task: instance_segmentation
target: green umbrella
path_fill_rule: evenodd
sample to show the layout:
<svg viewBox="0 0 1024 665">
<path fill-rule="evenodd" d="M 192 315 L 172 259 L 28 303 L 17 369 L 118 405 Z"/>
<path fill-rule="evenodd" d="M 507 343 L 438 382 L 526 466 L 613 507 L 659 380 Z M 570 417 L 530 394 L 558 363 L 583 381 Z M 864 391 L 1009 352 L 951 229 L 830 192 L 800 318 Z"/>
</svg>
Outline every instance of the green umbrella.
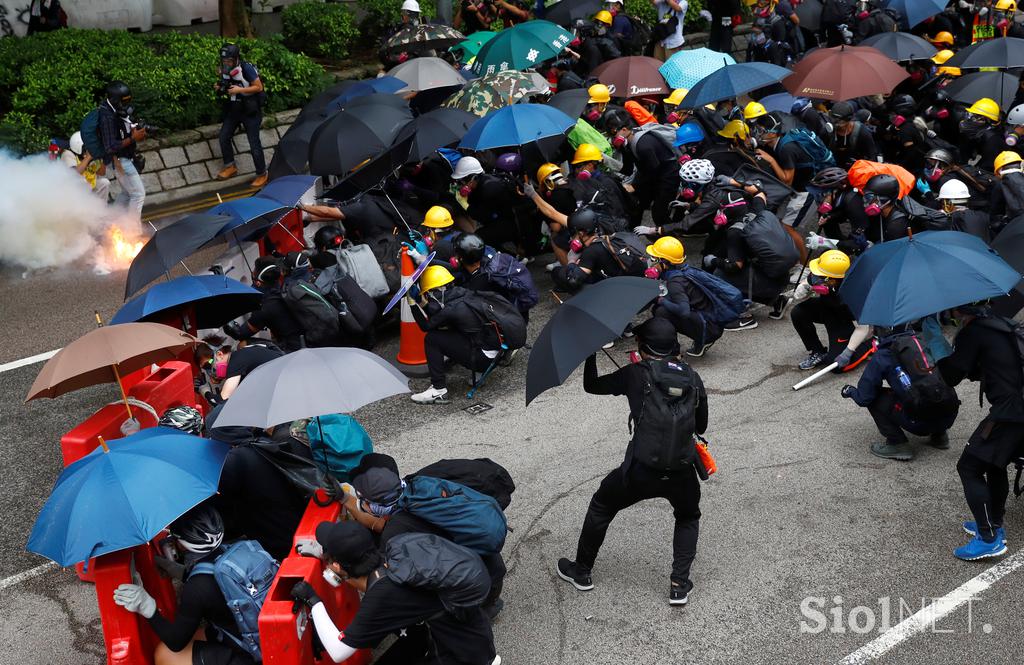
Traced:
<svg viewBox="0 0 1024 665">
<path fill-rule="evenodd" d="M 479 31 L 469 35 L 461 42 L 448 49 L 454 53 L 461 53 L 459 60 L 464 63 L 469 63 L 475 58 L 483 46 L 493 38 L 497 33 L 490 31 Z"/>
<path fill-rule="evenodd" d="M 519 70 L 533 67 L 544 61 L 557 57 L 572 41 L 573 35 L 550 21 L 532 20 L 515 26 L 500 32 L 480 49 L 473 67 L 475 73 L 485 75 L 507 70 Z"/>
<path fill-rule="evenodd" d="M 464 88 L 442 103 L 444 107 L 461 109 L 482 117 L 491 111 L 508 106 L 528 95 L 542 93 L 549 89 L 542 76 L 516 71 L 506 71 L 488 75 L 471 81 Z"/>
</svg>

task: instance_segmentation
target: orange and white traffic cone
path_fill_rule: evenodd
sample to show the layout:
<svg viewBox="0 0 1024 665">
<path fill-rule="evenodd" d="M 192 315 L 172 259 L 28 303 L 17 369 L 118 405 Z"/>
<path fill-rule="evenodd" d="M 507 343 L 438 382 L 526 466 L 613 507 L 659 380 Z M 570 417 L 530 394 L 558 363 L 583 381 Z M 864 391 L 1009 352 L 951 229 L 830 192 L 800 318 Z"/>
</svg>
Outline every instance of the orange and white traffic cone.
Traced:
<svg viewBox="0 0 1024 665">
<path fill-rule="evenodd" d="M 401 300 L 400 335 L 400 346 L 396 359 L 402 372 L 409 376 L 426 376 L 426 361 L 424 347 L 425 333 L 416 322 L 413 316 L 411 307 L 406 297 Z M 401 247 L 401 275 L 403 288 L 407 285 L 416 269 L 414 262 L 408 255 L 407 248 Z"/>
</svg>

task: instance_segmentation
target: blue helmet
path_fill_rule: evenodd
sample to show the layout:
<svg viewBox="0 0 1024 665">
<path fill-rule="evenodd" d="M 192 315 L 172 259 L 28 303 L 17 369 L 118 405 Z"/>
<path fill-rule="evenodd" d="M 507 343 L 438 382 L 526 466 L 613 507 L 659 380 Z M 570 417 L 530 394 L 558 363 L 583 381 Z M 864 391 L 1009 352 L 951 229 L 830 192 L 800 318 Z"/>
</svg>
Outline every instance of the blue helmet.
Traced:
<svg viewBox="0 0 1024 665">
<path fill-rule="evenodd" d="M 705 135 L 703 130 L 699 124 L 695 122 L 688 122 L 678 127 L 676 131 L 676 137 L 673 146 L 678 147 L 689 144 L 701 142 L 705 140 Z"/>
</svg>

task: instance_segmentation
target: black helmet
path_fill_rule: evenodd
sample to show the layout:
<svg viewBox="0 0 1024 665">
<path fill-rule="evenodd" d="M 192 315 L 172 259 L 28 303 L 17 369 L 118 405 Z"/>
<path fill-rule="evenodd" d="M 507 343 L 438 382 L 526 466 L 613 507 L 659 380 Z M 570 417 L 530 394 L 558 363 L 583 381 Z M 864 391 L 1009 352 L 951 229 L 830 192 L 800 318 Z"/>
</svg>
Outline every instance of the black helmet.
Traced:
<svg viewBox="0 0 1024 665">
<path fill-rule="evenodd" d="M 458 236 L 454 243 L 454 254 L 462 263 L 474 264 L 479 262 L 483 258 L 485 250 L 485 242 L 477 235 L 469 233 L 463 233 Z"/>
<path fill-rule="evenodd" d="M 112 81 L 106 87 L 106 98 L 108 102 L 115 111 L 122 115 L 127 115 L 132 99 L 132 94 L 128 85 L 121 81 Z"/>
<path fill-rule="evenodd" d="M 570 234 L 574 235 L 579 232 L 583 232 L 588 234 L 593 234 L 597 227 L 597 216 L 595 212 L 589 208 L 583 207 L 572 213 L 568 218 L 568 226 Z"/>
<path fill-rule="evenodd" d="M 833 105 L 829 113 L 832 118 L 838 120 L 853 120 L 856 109 L 853 104 L 847 101 L 840 101 Z"/>
<path fill-rule="evenodd" d="M 913 97 L 907 94 L 900 94 L 893 97 L 890 101 L 889 105 L 892 112 L 901 115 L 905 116 L 913 114 L 916 110 L 917 104 Z"/>
<path fill-rule="evenodd" d="M 637 327 L 636 332 L 642 350 L 656 356 L 674 356 L 679 354 L 679 346 L 675 326 L 667 319 L 663 317 L 653 317 Z"/>
<path fill-rule="evenodd" d="M 220 50 L 220 57 L 222 60 L 227 59 L 238 60 L 240 57 L 240 49 L 237 44 L 225 43 Z"/>
<path fill-rule="evenodd" d="M 324 226 L 317 230 L 314 235 L 314 246 L 319 251 L 338 248 L 342 244 L 344 237 L 342 230 L 332 225 L 330 226 Z"/>
<path fill-rule="evenodd" d="M 253 271 L 253 279 L 254 283 L 275 284 L 279 281 L 282 275 L 282 268 L 280 263 L 274 256 L 261 256 L 255 260 Z"/>
<path fill-rule="evenodd" d="M 896 177 L 888 174 L 877 174 L 869 179 L 865 185 L 864 192 L 874 194 L 880 199 L 887 201 L 891 201 L 899 197 L 899 182 Z"/>
<path fill-rule="evenodd" d="M 192 435 L 201 436 L 203 432 L 204 422 L 202 414 L 196 409 L 190 406 L 185 405 L 171 408 L 165 411 L 158 423 L 159 426 L 173 428 Z"/>
<path fill-rule="evenodd" d="M 934 160 L 951 166 L 954 162 L 954 159 L 951 153 L 944 149 L 938 148 L 940 149 L 934 149 L 928 152 L 925 156 L 925 160 Z"/>
<path fill-rule="evenodd" d="M 301 251 L 292 251 L 287 254 L 285 258 L 285 268 L 289 273 L 296 270 L 306 269 L 310 268 L 310 260 L 306 253 Z"/>
<path fill-rule="evenodd" d="M 603 128 L 606 133 L 614 133 L 625 127 L 632 127 L 632 123 L 631 118 L 625 110 L 617 109 L 609 109 L 602 115 L 601 122 Z"/>
<path fill-rule="evenodd" d="M 224 525 L 220 513 L 211 505 L 204 503 L 194 508 L 173 522 L 168 528 L 171 535 L 176 539 L 183 549 L 196 554 L 207 554 L 217 549 L 222 544 L 224 533 Z"/>
<path fill-rule="evenodd" d="M 844 169 L 837 167 L 828 167 L 816 173 L 808 185 L 822 189 L 834 189 L 845 185 L 848 181 L 848 174 Z"/>
</svg>

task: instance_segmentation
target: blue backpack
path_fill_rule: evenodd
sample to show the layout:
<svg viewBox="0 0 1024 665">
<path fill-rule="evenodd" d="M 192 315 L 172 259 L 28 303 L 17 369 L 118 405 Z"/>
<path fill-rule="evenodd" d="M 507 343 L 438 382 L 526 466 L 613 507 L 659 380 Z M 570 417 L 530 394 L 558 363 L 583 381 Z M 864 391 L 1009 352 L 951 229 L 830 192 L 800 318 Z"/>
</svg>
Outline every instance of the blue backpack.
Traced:
<svg viewBox="0 0 1024 665">
<path fill-rule="evenodd" d="M 350 474 L 359 464 L 364 455 L 373 452 L 373 443 L 365 430 L 353 417 L 343 414 L 332 414 L 310 419 L 306 431 L 310 444 L 313 461 L 322 472 L 332 474 L 339 482 L 347 482 Z"/>
<path fill-rule="evenodd" d="M 505 516 L 496 499 L 454 482 L 426 476 L 416 476 L 407 480 L 407 485 L 398 503 L 398 507 L 444 530 L 452 541 L 483 555 L 500 553 L 508 530 Z"/>
<path fill-rule="evenodd" d="M 257 662 L 262 662 L 259 637 L 258 616 L 280 565 L 254 540 L 241 540 L 230 545 L 219 554 L 214 562 L 202 562 L 196 565 L 189 574 L 189 578 L 197 574 L 212 574 L 225 599 L 229 610 L 235 620 L 240 639 L 228 631 L 218 628 L 218 632 L 244 650 Z"/>
<path fill-rule="evenodd" d="M 667 281 L 679 276 L 688 280 L 702 291 L 709 301 L 710 307 L 709 311 L 702 312 L 709 320 L 721 326 L 738 319 L 746 308 L 742 292 L 736 287 L 711 273 L 685 265 L 681 269 L 667 271 L 664 277 Z"/>
<path fill-rule="evenodd" d="M 92 158 L 98 160 L 106 158 L 106 152 L 100 139 L 99 128 L 100 109 L 97 107 L 91 110 L 83 119 L 79 129 L 83 142 L 84 149 L 88 151 Z"/>
<path fill-rule="evenodd" d="M 482 269 L 490 282 L 503 294 L 508 294 L 514 305 L 522 312 L 528 311 L 538 303 L 539 295 L 531 274 L 522 263 L 513 256 L 488 247 L 485 251 L 485 260 L 482 265 Z"/>
<path fill-rule="evenodd" d="M 830 149 L 812 132 L 803 127 L 790 130 L 778 140 L 777 149 L 789 143 L 796 143 L 805 155 L 807 159 L 799 161 L 795 164 L 796 168 L 810 169 L 815 173 L 827 167 L 835 166 L 835 159 Z"/>
</svg>

